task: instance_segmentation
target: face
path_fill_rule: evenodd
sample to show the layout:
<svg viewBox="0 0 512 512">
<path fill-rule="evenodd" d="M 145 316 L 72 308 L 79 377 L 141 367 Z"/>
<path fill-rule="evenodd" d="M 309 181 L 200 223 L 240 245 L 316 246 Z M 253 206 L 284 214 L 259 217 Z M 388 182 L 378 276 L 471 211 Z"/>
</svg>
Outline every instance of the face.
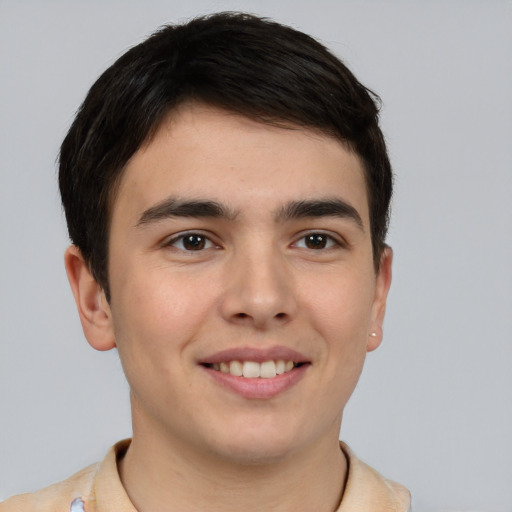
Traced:
<svg viewBox="0 0 512 512">
<path fill-rule="evenodd" d="M 115 203 L 111 225 L 109 276 L 112 296 L 107 315 L 132 393 L 134 431 L 156 432 L 183 447 L 240 462 L 255 462 L 283 457 L 328 440 L 337 440 L 343 409 L 356 384 L 367 352 L 378 345 L 390 272 L 390 254 L 385 253 L 381 273 L 374 274 L 367 198 L 361 161 L 336 140 L 306 129 L 273 127 L 203 105 L 186 105 L 177 110 L 160 128 L 153 139 L 134 155 L 126 167 Z"/>
</svg>

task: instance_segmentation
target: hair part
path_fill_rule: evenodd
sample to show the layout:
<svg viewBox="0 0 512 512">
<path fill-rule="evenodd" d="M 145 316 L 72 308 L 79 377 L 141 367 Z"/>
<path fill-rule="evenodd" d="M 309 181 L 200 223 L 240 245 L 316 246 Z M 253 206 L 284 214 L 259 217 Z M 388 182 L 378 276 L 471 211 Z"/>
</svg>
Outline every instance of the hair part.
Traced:
<svg viewBox="0 0 512 512">
<path fill-rule="evenodd" d="M 242 13 L 225 12 L 197 18 L 184 24 L 164 26 L 143 42 L 130 49 L 102 74 L 90 89 L 61 147 L 59 161 L 59 186 L 71 240 L 80 250 L 94 277 L 110 299 L 108 276 L 108 251 L 109 229 L 114 201 L 125 165 L 132 156 L 157 130 L 165 116 L 183 102 L 198 101 L 246 116 L 254 120 L 275 125 L 307 127 L 334 137 L 358 155 L 363 163 L 368 198 L 374 263 L 378 270 L 387 232 L 392 185 L 392 173 L 384 139 L 378 123 L 380 98 L 358 81 L 345 65 L 320 43 L 306 34 L 268 19 Z"/>
</svg>

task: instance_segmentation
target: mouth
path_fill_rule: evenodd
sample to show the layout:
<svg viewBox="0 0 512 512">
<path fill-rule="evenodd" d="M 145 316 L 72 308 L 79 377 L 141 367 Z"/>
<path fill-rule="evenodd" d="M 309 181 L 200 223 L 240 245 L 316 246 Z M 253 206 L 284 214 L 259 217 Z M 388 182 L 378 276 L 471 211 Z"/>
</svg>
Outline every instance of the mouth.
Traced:
<svg viewBox="0 0 512 512">
<path fill-rule="evenodd" d="M 202 363 L 203 366 L 212 370 L 238 377 L 242 377 L 248 379 L 270 379 L 290 372 L 295 369 L 308 363 L 298 362 L 291 360 L 277 359 L 279 360 L 269 360 L 262 362 L 252 361 L 248 360 L 244 361 L 237 360 L 225 361 L 218 363 Z"/>
<path fill-rule="evenodd" d="M 286 347 L 276 346 L 266 349 L 262 349 L 251 347 L 240 347 L 226 350 L 213 354 L 198 362 L 210 378 L 222 387 L 246 399 L 270 399 L 277 396 L 294 387 L 303 379 L 312 363 L 306 356 Z"/>
</svg>

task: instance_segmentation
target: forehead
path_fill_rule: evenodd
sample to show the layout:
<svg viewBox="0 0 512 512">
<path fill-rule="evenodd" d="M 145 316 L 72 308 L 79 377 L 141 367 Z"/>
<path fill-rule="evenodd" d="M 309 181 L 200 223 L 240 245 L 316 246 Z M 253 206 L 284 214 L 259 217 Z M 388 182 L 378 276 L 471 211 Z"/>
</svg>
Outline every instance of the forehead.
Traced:
<svg viewBox="0 0 512 512">
<path fill-rule="evenodd" d="M 356 207 L 364 223 L 368 222 L 368 208 L 363 168 L 359 157 L 336 139 L 317 131 L 296 126 L 275 126 L 256 121 L 237 114 L 206 105 L 189 103 L 174 110 L 165 118 L 154 135 L 132 157 L 126 166 L 114 206 L 114 217 L 119 209 L 126 215 L 135 215 L 172 195 L 193 199 L 212 199 L 225 204 L 238 211 L 250 211 L 251 207 L 273 211 L 281 204 L 291 201 L 337 196 Z"/>
</svg>

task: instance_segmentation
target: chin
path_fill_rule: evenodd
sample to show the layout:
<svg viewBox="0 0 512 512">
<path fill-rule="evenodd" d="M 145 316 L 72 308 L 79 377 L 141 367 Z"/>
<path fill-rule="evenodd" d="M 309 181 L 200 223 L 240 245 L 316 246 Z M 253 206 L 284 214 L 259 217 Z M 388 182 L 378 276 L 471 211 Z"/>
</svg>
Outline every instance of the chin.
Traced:
<svg viewBox="0 0 512 512">
<path fill-rule="evenodd" d="M 242 466 L 264 466 L 274 464 L 287 459 L 293 451 L 283 446 L 269 446 L 268 444 L 258 443 L 251 446 L 244 445 L 239 447 L 231 446 L 224 451 L 225 459 L 230 462 Z"/>
<path fill-rule="evenodd" d="M 236 464 L 248 466 L 263 465 L 271 464 L 285 460 L 299 449 L 304 443 L 304 439 L 299 439 L 296 432 L 294 436 L 292 433 L 285 434 L 286 429 L 267 429 L 263 427 L 247 430 L 240 429 L 236 432 L 232 432 L 219 443 L 217 441 L 217 454 L 229 461 Z"/>
</svg>

